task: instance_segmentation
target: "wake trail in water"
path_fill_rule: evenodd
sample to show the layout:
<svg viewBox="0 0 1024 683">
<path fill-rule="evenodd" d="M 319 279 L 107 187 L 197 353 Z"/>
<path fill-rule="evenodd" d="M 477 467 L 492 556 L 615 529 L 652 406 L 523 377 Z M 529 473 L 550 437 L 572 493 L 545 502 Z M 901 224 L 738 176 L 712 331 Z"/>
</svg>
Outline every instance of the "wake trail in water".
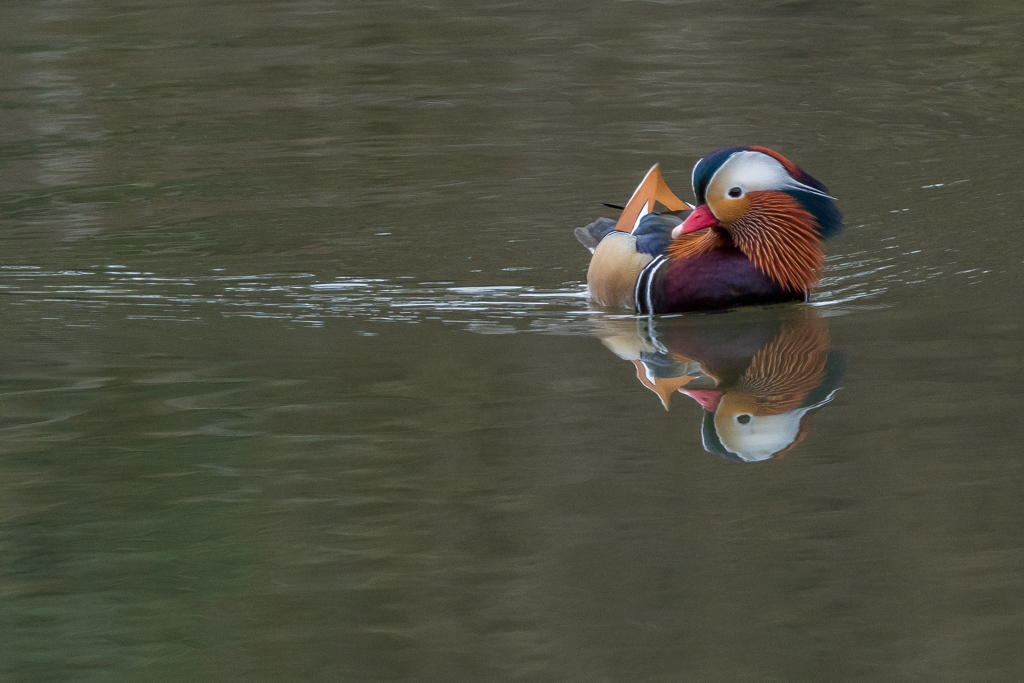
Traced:
<svg viewBox="0 0 1024 683">
<path fill-rule="evenodd" d="M 58 318 L 74 325 L 109 324 L 109 315 L 120 311 L 128 320 L 208 321 L 210 316 L 264 318 L 318 327 L 330 319 L 355 318 L 384 323 L 416 323 L 432 321 L 459 325 L 480 333 L 542 332 L 560 334 L 586 333 L 590 327 L 586 320 L 595 312 L 588 305 L 589 298 L 585 285 L 570 283 L 557 288 L 525 286 L 459 286 L 443 282 L 416 282 L 409 278 L 382 279 L 366 278 L 342 278 L 322 283 L 311 273 L 269 273 L 245 275 L 216 274 L 196 277 L 164 277 L 149 271 L 135 271 L 119 266 L 78 270 L 49 271 L 33 266 L 0 267 L 0 294 L 11 305 L 35 308 L 41 318 Z"/>
<path fill-rule="evenodd" d="M 109 325 L 111 313 L 129 320 L 209 321 L 211 316 L 263 318 L 319 327 L 331 319 L 362 319 L 377 323 L 420 323 L 435 320 L 481 333 L 502 334 L 525 331 L 555 334 L 589 334 L 592 316 L 609 314 L 592 308 L 585 283 L 571 282 L 550 288 L 522 285 L 469 286 L 448 282 L 418 282 L 408 275 L 391 278 L 336 278 L 326 282 L 313 273 L 271 273 L 231 275 L 218 270 L 202 276 L 169 277 L 120 265 L 110 265 L 78 270 L 47 270 L 37 266 L 0 266 L 0 296 L 10 305 L 32 308 L 40 319 L 52 318 L 70 325 Z M 850 308 L 876 307 L 893 280 L 892 263 L 851 255 L 829 261 L 828 271 L 810 305 L 828 308 L 828 315 L 839 315 Z"/>
</svg>

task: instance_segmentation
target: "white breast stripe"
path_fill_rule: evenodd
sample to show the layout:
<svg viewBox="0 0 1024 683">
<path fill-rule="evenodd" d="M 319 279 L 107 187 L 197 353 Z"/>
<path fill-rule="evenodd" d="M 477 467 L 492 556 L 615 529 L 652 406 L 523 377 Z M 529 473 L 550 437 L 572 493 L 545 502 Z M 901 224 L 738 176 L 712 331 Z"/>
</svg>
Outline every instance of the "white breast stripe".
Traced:
<svg viewBox="0 0 1024 683">
<path fill-rule="evenodd" d="M 654 313 L 651 300 L 651 290 L 655 275 L 658 269 L 668 261 L 662 256 L 661 259 L 657 266 L 651 271 L 647 281 L 646 294 L 647 311 L 649 315 Z"/>
<path fill-rule="evenodd" d="M 652 314 L 651 293 L 651 287 L 655 273 L 666 261 L 665 256 L 658 256 L 644 267 L 637 279 L 634 292 L 635 309 L 638 314 Z"/>
<path fill-rule="evenodd" d="M 640 291 L 644 282 L 644 278 L 648 268 L 658 260 L 655 258 L 641 270 L 637 278 L 634 289 L 634 297 L 635 311 L 638 313 L 642 313 L 640 302 Z"/>
<path fill-rule="evenodd" d="M 641 314 L 650 312 L 644 310 L 643 305 L 644 300 L 641 296 L 641 292 L 646 290 L 646 279 L 652 271 L 652 267 L 656 268 L 659 263 L 664 260 L 664 257 L 658 256 L 645 266 L 638 276 L 635 286 L 634 295 L 635 308 L 636 312 Z"/>
</svg>

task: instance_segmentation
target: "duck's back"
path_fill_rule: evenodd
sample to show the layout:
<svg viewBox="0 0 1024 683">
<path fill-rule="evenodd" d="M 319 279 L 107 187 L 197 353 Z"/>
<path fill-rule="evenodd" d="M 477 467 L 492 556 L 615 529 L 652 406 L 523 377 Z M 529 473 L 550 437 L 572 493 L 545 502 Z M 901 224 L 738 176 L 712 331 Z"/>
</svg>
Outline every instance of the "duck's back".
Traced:
<svg viewBox="0 0 1024 683">
<path fill-rule="evenodd" d="M 588 286 L 592 296 L 599 305 L 622 308 L 633 308 L 635 287 L 639 275 L 654 257 L 650 254 L 637 251 L 637 237 L 629 233 L 613 230 L 602 239 L 595 249 L 587 275 Z"/>
<path fill-rule="evenodd" d="M 576 238 L 594 254 L 587 274 L 588 286 L 596 303 L 603 306 L 634 309 L 636 285 L 639 276 L 652 260 L 664 253 L 671 240 L 670 231 L 682 221 L 680 217 L 672 215 L 650 214 L 641 219 L 636 229 L 631 233 L 615 230 L 616 222 L 606 218 L 600 218 L 586 227 L 576 228 Z"/>
</svg>

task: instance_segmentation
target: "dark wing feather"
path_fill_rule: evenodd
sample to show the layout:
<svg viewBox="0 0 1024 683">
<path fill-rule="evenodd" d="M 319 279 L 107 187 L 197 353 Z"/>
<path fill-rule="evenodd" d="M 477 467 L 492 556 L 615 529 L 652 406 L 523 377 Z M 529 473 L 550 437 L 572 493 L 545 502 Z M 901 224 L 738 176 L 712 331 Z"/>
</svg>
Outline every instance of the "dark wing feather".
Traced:
<svg viewBox="0 0 1024 683">
<path fill-rule="evenodd" d="M 672 240 L 671 235 L 672 230 L 681 223 L 685 216 L 680 217 L 679 213 L 690 214 L 689 210 L 684 212 L 660 213 L 655 212 L 647 215 L 642 218 L 633 233 L 637 238 L 637 251 L 655 256 L 663 254 Z"/>
<path fill-rule="evenodd" d="M 616 222 L 614 220 L 602 217 L 587 226 L 575 228 L 574 233 L 579 242 L 593 253 L 597 246 L 606 235 L 615 229 Z"/>
</svg>

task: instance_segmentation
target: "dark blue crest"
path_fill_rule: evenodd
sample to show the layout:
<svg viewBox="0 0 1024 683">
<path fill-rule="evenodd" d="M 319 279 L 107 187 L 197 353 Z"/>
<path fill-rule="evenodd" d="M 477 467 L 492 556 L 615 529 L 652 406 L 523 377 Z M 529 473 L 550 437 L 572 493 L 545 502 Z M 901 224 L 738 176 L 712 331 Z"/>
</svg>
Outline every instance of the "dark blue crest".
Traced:
<svg viewBox="0 0 1024 683">
<path fill-rule="evenodd" d="M 738 146 L 723 149 L 712 152 L 703 157 L 694 167 L 692 174 L 692 185 L 698 206 L 706 203 L 706 191 L 711 179 L 714 174 L 731 155 L 737 152 L 746 150 L 747 147 Z"/>
</svg>

